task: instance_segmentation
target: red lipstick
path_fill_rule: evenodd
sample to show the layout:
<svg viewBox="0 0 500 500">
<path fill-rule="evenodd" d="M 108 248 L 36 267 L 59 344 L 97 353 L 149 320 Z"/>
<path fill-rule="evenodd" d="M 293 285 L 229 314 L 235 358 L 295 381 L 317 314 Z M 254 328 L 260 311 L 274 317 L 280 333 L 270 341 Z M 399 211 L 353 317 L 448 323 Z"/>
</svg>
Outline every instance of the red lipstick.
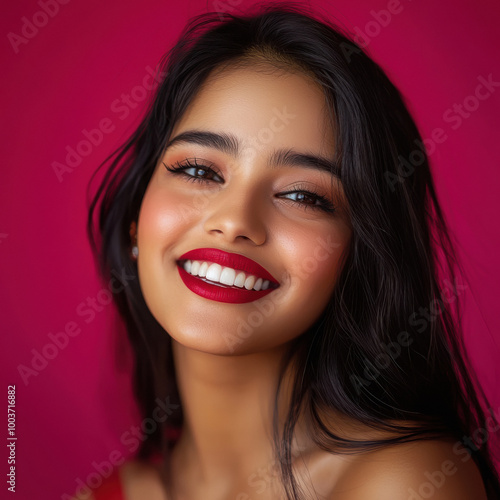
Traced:
<svg viewBox="0 0 500 500">
<path fill-rule="evenodd" d="M 245 303 L 255 301 L 271 292 L 280 285 L 271 274 L 256 262 L 239 254 L 230 253 L 214 248 L 202 248 L 190 251 L 182 255 L 177 261 L 177 265 L 180 276 L 186 286 L 192 291 L 198 295 L 211 300 L 228 303 Z M 187 272 L 183 267 L 186 260 L 204 261 L 210 264 L 215 263 L 224 267 L 228 267 L 237 271 L 242 271 L 246 274 L 254 276 L 270 282 L 269 288 L 265 290 L 250 290 L 233 286 L 224 285 L 220 283 L 211 283 L 204 278 L 198 276 L 194 276 Z"/>
</svg>

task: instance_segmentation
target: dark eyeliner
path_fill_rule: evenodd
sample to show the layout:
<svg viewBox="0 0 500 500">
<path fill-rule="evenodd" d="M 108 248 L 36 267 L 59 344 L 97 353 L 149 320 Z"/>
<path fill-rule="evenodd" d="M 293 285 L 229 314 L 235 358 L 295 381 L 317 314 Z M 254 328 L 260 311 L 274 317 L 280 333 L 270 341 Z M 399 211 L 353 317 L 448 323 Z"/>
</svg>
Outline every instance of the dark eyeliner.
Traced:
<svg viewBox="0 0 500 500">
<path fill-rule="evenodd" d="M 168 171 L 175 175 L 180 175 L 186 180 L 192 182 L 200 182 L 204 183 L 215 182 L 221 182 L 216 180 L 192 175 L 186 173 L 185 170 L 192 168 L 205 170 L 207 173 L 211 172 L 219 177 L 224 182 L 220 173 L 210 166 L 198 163 L 196 157 L 193 164 L 188 158 L 183 162 L 176 162 L 170 166 L 163 162 L 163 164 Z M 288 198 L 284 198 L 293 204 L 306 210 L 310 209 L 319 210 L 331 214 L 336 213 L 336 208 L 328 198 L 316 192 L 309 189 L 305 189 L 298 185 L 286 192 L 280 193 L 281 196 L 296 193 L 301 193 L 314 198 L 320 203 L 318 204 L 310 204 Z"/>
<path fill-rule="evenodd" d="M 280 195 L 286 195 L 296 193 L 302 193 L 312 197 L 319 201 L 319 205 L 314 205 L 293 200 L 289 198 L 284 198 L 289 201 L 305 209 L 305 210 L 310 209 L 321 210 L 327 213 L 331 214 L 336 213 L 337 209 L 330 200 L 326 197 L 316 192 L 309 189 L 304 189 L 299 186 L 295 186 L 287 192 L 280 193 Z"/>
<path fill-rule="evenodd" d="M 201 182 L 206 183 L 211 181 L 218 182 L 224 182 L 221 174 L 218 170 L 213 168 L 213 166 L 209 166 L 204 164 L 198 163 L 197 158 L 190 159 L 188 158 L 182 163 L 178 161 L 173 164 L 169 166 L 164 162 L 162 162 L 166 169 L 168 171 L 175 175 L 183 176 L 186 180 L 196 182 Z M 222 180 L 220 181 L 213 179 L 207 178 L 194 176 L 187 173 L 185 171 L 190 168 L 199 169 L 206 171 L 208 173 L 213 173 Z"/>
</svg>

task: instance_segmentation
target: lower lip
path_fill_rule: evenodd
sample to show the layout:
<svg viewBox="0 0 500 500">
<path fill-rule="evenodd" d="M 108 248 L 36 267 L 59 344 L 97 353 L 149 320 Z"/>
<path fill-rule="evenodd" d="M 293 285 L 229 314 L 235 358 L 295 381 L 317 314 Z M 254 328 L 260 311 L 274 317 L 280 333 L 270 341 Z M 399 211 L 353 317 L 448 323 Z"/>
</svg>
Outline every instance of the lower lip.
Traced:
<svg viewBox="0 0 500 500">
<path fill-rule="evenodd" d="M 190 274 L 180 265 L 178 265 L 178 270 L 182 280 L 188 289 L 200 296 L 207 299 L 225 303 L 245 303 L 252 302 L 261 298 L 272 292 L 275 288 L 270 288 L 258 291 L 252 290 L 242 289 L 234 287 L 226 287 L 213 285 L 201 279 Z"/>
</svg>

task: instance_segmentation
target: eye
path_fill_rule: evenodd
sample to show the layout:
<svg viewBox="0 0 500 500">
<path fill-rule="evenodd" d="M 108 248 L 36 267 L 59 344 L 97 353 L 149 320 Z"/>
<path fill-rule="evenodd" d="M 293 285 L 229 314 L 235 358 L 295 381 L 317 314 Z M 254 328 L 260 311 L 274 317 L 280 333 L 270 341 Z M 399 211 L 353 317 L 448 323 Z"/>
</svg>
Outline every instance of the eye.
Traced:
<svg viewBox="0 0 500 500">
<path fill-rule="evenodd" d="M 322 210 L 328 213 L 335 213 L 336 209 L 332 202 L 326 197 L 318 193 L 309 190 L 305 190 L 299 186 L 295 186 L 292 190 L 279 195 L 280 198 L 285 198 L 300 206 L 305 209 L 311 209 Z"/>
<path fill-rule="evenodd" d="M 167 170 L 175 175 L 180 175 L 184 177 L 189 181 L 200 182 L 204 183 L 212 181 L 220 183 L 224 183 L 223 179 L 212 167 L 198 163 L 198 159 L 194 159 L 186 159 L 184 163 L 177 162 L 173 165 L 168 166 L 164 162 L 164 165 Z"/>
</svg>

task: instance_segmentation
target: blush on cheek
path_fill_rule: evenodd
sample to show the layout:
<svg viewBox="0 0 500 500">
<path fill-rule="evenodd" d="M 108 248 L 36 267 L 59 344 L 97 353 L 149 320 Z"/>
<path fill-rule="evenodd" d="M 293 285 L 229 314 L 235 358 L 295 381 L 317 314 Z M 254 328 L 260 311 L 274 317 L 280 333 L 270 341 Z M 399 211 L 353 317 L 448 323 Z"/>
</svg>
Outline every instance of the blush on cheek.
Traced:
<svg viewBox="0 0 500 500">
<path fill-rule="evenodd" d="M 334 288 L 339 275 L 343 252 L 345 249 L 345 245 L 336 245 L 334 238 L 328 240 L 324 240 L 323 245 L 315 248 L 308 256 L 301 260 L 301 274 L 305 276 L 310 283 L 314 283 L 314 286 L 319 293 L 321 291 L 330 295 Z"/>
<path fill-rule="evenodd" d="M 144 198 L 139 215 L 138 232 L 138 242 L 141 247 L 149 246 L 149 242 L 158 240 L 167 235 L 170 242 L 174 241 L 175 235 L 184 233 L 195 220 L 199 217 L 203 211 L 193 205 L 193 197 L 179 195 L 172 193 L 160 193 L 160 191 L 147 193 Z"/>
</svg>

